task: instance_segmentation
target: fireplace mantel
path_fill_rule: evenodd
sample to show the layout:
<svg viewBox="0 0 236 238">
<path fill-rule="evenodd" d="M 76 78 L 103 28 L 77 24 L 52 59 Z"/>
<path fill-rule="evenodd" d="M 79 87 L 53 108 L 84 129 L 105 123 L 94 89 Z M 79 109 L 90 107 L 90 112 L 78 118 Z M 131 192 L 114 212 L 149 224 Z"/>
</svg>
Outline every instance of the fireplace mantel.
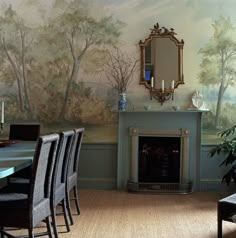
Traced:
<svg viewBox="0 0 236 238">
<path fill-rule="evenodd" d="M 188 128 L 189 132 L 189 150 L 188 154 L 189 160 L 189 168 L 190 179 L 193 185 L 193 190 L 197 191 L 199 187 L 200 169 L 200 156 L 201 134 L 201 122 L 202 110 L 182 110 L 178 111 L 168 110 L 170 111 L 153 110 L 145 111 L 132 110 L 126 111 L 119 112 L 118 135 L 118 148 L 117 185 L 118 189 L 126 189 L 127 183 L 131 177 L 132 170 L 131 170 L 132 142 L 130 135 L 130 128 L 139 128 L 139 130 L 148 131 L 178 131 L 182 128 Z"/>
<path fill-rule="evenodd" d="M 157 110 L 151 109 L 150 110 L 138 109 L 122 111 L 117 111 L 115 112 L 122 113 L 141 113 L 139 112 L 146 113 L 196 113 L 209 112 L 209 110 L 207 109 L 203 110 L 188 108 L 190 109 L 182 110 L 178 110 L 176 111 L 171 109 L 171 110 L 166 109 L 160 110 L 161 109 Z"/>
</svg>

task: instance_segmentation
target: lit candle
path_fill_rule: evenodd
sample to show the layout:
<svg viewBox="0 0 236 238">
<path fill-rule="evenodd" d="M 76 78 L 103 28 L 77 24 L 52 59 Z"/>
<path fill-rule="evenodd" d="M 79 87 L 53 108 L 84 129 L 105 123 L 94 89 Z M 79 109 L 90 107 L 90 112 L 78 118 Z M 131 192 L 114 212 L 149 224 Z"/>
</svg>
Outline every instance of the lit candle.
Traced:
<svg viewBox="0 0 236 238">
<path fill-rule="evenodd" d="M 154 81 L 153 77 L 151 77 L 151 88 L 153 88 L 153 81 Z"/>
<path fill-rule="evenodd" d="M 1 112 L 1 123 L 4 123 L 4 101 L 2 101 Z"/>
<path fill-rule="evenodd" d="M 164 80 L 162 80 L 162 85 L 161 83 L 162 89 L 163 92 L 164 90 Z"/>
<path fill-rule="evenodd" d="M 174 85 L 175 81 L 173 80 L 172 79 L 171 85 L 171 89 L 174 89 Z"/>
</svg>

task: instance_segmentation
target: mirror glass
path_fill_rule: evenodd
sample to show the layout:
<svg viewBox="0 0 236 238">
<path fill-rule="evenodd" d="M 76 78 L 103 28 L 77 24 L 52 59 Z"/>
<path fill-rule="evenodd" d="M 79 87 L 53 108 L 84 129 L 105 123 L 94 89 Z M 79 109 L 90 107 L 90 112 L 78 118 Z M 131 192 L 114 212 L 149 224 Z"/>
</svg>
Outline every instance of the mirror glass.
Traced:
<svg viewBox="0 0 236 238">
<path fill-rule="evenodd" d="M 158 22 L 151 31 L 150 35 L 144 41 L 140 41 L 141 59 L 141 71 L 140 84 L 144 84 L 146 88 L 152 91 L 153 97 L 157 97 L 158 101 L 160 96 L 154 95 L 154 91 L 160 93 L 159 91 L 172 93 L 177 88 L 179 84 L 184 84 L 183 71 L 183 48 L 184 42 L 183 40 L 179 41 L 175 36 L 176 34 L 172 27 L 169 31 L 166 27 L 159 28 Z"/>
</svg>

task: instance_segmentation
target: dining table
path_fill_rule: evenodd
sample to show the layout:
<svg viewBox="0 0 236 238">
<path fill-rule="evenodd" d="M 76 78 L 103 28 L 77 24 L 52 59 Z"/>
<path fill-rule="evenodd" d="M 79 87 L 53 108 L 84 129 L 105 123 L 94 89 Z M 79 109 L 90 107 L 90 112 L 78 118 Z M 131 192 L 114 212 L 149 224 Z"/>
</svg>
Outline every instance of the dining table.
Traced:
<svg viewBox="0 0 236 238">
<path fill-rule="evenodd" d="M 4 140 L 0 140 L 0 179 L 4 178 L 15 173 L 16 172 L 27 167 L 31 165 L 33 160 L 35 150 L 36 142 L 34 141 L 22 141 Z"/>
</svg>

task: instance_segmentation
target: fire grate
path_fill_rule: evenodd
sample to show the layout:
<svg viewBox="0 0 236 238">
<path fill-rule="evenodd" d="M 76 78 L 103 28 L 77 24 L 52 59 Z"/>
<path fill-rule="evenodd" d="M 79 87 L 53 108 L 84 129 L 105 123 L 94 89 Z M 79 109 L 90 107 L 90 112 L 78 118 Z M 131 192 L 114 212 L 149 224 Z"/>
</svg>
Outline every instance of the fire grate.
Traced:
<svg viewBox="0 0 236 238">
<path fill-rule="evenodd" d="M 136 183 L 129 181 L 128 180 L 127 187 L 127 188 L 129 192 L 140 193 L 144 193 L 163 194 L 188 194 L 192 192 L 192 184 L 191 182 L 187 183 Z"/>
</svg>

